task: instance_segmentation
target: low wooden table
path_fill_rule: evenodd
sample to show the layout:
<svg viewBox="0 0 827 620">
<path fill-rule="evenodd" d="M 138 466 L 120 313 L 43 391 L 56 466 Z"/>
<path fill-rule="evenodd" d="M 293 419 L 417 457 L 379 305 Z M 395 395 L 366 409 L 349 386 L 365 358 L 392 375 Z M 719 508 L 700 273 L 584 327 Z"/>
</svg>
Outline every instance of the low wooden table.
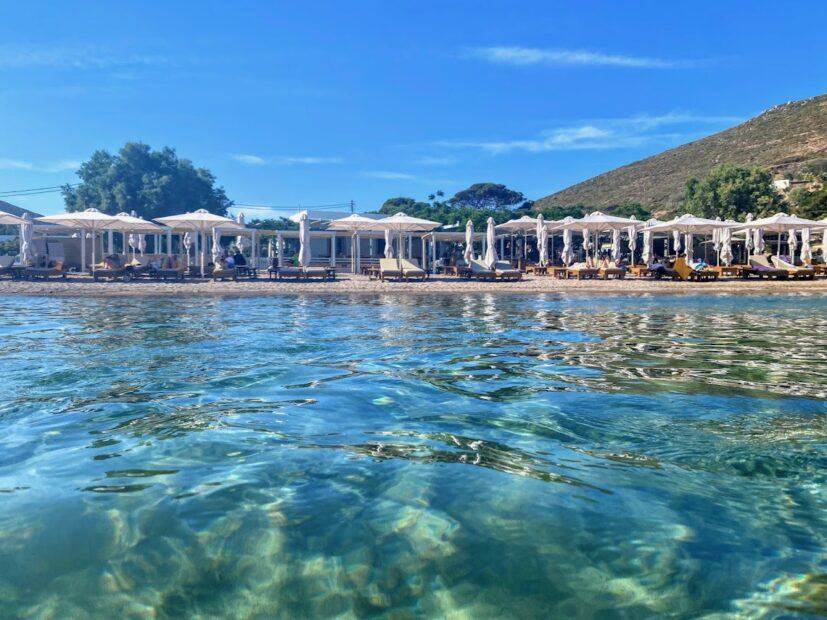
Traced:
<svg viewBox="0 0 827 620">
<path fill-rule="evenodd" d="M 555 267 L 550 267 L 550 275 L 554 278 L 563 279 L 567 279 L 567 267 Z"/>
</svg>

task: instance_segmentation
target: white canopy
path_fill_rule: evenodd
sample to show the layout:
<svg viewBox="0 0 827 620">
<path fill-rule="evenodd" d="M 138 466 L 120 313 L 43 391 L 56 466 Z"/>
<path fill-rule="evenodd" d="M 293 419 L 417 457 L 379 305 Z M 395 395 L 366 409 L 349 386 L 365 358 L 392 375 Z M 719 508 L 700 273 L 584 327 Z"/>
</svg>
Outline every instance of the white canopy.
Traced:
<svg viewBox="0 0 827 620">
<path fill-rule="evenodd" d="M 402 257 L 402 240 L 401 236 L 403 232 L 426 232 L 441 226 L 440 223 L 419 218 L 411 217 L 401 211 L 389 217 L 375 221 L 376 229 L 396 232 L 398 236 L 398 251 L 399 255 L 398 260 Z"/>
<path fill-rule="evenodd" d="M 564 220 L 556 225 L 553 230 L 577 229 L 586 230 L 598 234 L 616 229 L 622 230 L 636 224 L 636 220 L 608 215 L 598 211 L 596 211 L 580 219 L 574 219 L 568 222 Z"/>
<path fill-rule="evenodd" d="M 119 232 L 128 232 L 152 234 L 158 234 L 164 232 L 164 228 L 150 221 L 129 214 L 125 212 L 121 212 L 114 216 L 114 221 L 107 225 L 107 230 L 111 230 Z"/>
<path fill-rule="evenodd" d="M 221 234 L 220 229 L 216 227 L 212 231 L 212 249 L 211 251 L 212 261 L 216 269 L 220 259 L 222 255 L 221 238 Z"/>
<path fill-rule="evenodd" d="M 22 217 L 11 214 L 6 212 L 0 211 L 0 225 L 23 225 L 27 220 Z"/>
<path fill-rule="evenodd" d="M 808 264 L 812 259 L 811 236 L 809 227 L 801 230 L 802 243 L 800 253 L 800 258 L 803 264 Z"/>
<path fill-rule="evenodd" d="M 200 245 L 200 258 L 201 276 L 204 278 L 206 234 L 216 228 L 242 229 L 243 227 L 230 218 L 210 213 L 204 209 L 199 209 L 194 212 L 158 218 L 154 220 L 174 229 L 197 232 L 203 236 Z"/>
<path fill-rule="evenodd" d="M 642 261 L 648 268 L 652 265 L 654 260 L 653 233 L 650 228 L 660 222 L 654 218 L 646 221 L 643 231 L 643 240 Z"/>
<path fill-rule="evenodd" d="M 631 256 L 631 263 L 634 264 L 634 256 L 637 245 L 637 239 L 638 227 L 640 224 L 634 215 L 630 219 L 635 222 L 629 226 L 626 231 L 627 232 L 628 242 L 629 247 Z"/>
<path fill-rule="evenodd" d="M 96 250 L 95 235 L 99 232 L 106 229 L 117 220 L 114 217 L 101 212 L 93 208 L 83 211 L 66 213 L 36 218 L 44 222 L 84 231 L 92 234 L 92 265 L 96 263 Z M 85 257 L 86 243 L 84 234 L 81 238 L 81 271 L 86 272 L 86 261 Z"/>
<path fill-rule="evenodd" d="M 330 221 L 327 230 L 350 232 L 354 238 L 359 231 L 372 231 L 377 230 L 376 220 L 355 213 L 346 217 Z M 359 251 L 359 247 L 358 243 L 353 243 L 354 250 L 351 252 L 352 266 L 353 273 L 357 272 L 357 255 Z"/>
<path fill-rule="evenodd" d="M 732 228 L 721 228 L 718 239 L 719 243 L 719 260 L 727 266 L 731 265 L 733 258 L 734 258 L 731 245 Z"/>
<path fill-rule="evenodd" d="M 243 251 L 246 241 L 242 235 L 238 235 L 235 242 L 236 246 L 240 252 Z M 239 212 L 235 219 L 236 223 L 243 228 L 246 228 L 244 212 Z"/>
<path fill-rule="evenodd" d="M 385 245 L 384 252 L 385 258 L 394 258 L 394 253 L 391 233 L 391 229 L 385 229 Z"/>
<path fill-rule="evenodd" d="M 782 213 L 778 213 L 770 217 L 760 218 L 749 223 L 749 228 L 758 228 L 766 232 L 780 233 L 805 228 L 818 228 L 824 226 L 823 222 L 801 218 L 795 216 Z M 742 223 L 741 230 L 745 230 Z"/>
<path fill-rule="evenodd" d="M 697 217 L 690 214 L 685 214 L 681 216 L 665 222 L 644 228 L 643 231 L 648 230 L 654 232 L 668 232 L 670 231 L 685 234 L 712 234 L 716 230 L 741 226 L 742 224 L 721 221 Z"/>
<path fill-rule="evenodd" d="M 192 245 L 192 237 L 190 232 L 186 232 L 182 237 L 181 242 L 184 248 L 185 252 L 185 257 L 186 267 L 189 268 L 190 264 L 190 254 L 189 252 Z"/>
<path fill-rule="evenodd" d="M 518 219 L 509 221 L 496 226 L 495 229 L 498 232 L 508 233 L 527 232 L 533 232 L 537 230 L 537 218 L 533 218 L 527 215 L 525 215 Z"/>
</svg>

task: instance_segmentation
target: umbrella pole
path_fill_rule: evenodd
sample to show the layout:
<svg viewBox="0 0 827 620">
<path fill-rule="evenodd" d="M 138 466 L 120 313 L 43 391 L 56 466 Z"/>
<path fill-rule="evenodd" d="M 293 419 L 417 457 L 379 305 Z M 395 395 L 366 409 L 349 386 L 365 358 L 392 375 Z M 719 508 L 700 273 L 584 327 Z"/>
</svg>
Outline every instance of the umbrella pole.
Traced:
<svg viewBox="0 0 827 620">
<path fill-rule="evenodd" d="M 200 264 L 201 278 L 203 279 L 205 276 L 205 256 L 204 247 L 206 243 L 206 237 L 205 233 L 201 233 L 202 235 L 200 247 Z"/>
<path fill-rule="evenodd" d="M 96 261 L 96 234 L 93 228 L 92 233 L 92 273 L 94 274 L 95 267 Z"/>
<path fill-rule="evenodd" d="M 82 261 L 81 269 L 81 273 L 86 273 L 86 251 L 85 234 L 85 230 L 81 229 L 80 233 L 81 245 L 81 263 Z"/>
</svg>

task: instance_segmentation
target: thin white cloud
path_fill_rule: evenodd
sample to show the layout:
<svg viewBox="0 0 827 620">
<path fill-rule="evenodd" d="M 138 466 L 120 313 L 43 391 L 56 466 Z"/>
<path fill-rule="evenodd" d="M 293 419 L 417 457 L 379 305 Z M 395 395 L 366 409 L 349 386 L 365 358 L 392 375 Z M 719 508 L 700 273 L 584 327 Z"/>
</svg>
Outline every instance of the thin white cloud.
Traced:
<svg viewBox="0 0 827 620">
<path fill-rule="evenodd" d="M 36 172 L 56 173 L 71 170 L 75 170 L 81 166 L 81 161 L 66 159 L 46 164 L 37 164 L 23 160 L 0 158 L 0 170 L 24 170 Z"/>
<path fill-rule="evenodd" d="M 230 158 L 240 163 L 251 165 L 263 165 L 267 163 L 265 159 L 261 157 L 255 155 L 249 154 L 231 154 Z"/>
<path fill-rule="evenodd" d="M 362 173 L 364 177 L 386 180 L 413 180 L 416 178 L 414 175 L 406 173 L 391 171 L 373 170 L 375 171 L 366 171 Z"/>
<path fill-rule="evenodd" d="M 271 165 L 310 165 L 339 164 L 343 162 L 343 159 L 339 157 L 297 156 L 286 156 L 267 158 L 252 154 L 231 154 L 230 158 L 240 163 L 256 166 Z"/>
<path fill-rule="evenodd" d="M 736 124 L 741 119 L 725 116 L 702 116 L 679 113 L 671 113 L 657 116 L 643 115 L 620 119 L 606 119 L 584 123 L 579 125 L 549 129 L 532 138 L 500 140 L 445 140 L 437 142 L 432 145 L 444 148 L 478 150 L 494 156 L 517 151 L 532 153 L 573 150 L 603 150 L 638 147 L 650 143 L 676 142 L 697 136 L 699 125 L 710 126 L 726 126 Z M 675 127 L 683 130 L 673 131 L 662 131 L 666 127 Z M 688 133 L 686 127 L 693 127 Z"/>
<path fill-rule="evenodd" d="M 168 58 L 161 54 L 137 53 L 122 53 L 95 47 L 67 47 L 33 48 L 2 46 L 0 50 L 0 69 L 23 69 L 42 68 L 65 69 L 108 69 L 124 67 L 144 67 L 168 64 Z"/>
<path fill-rule="evenodd" d="M 464 56 L 484 60 L 495 64 L 517 66 L 543 65 L 548 66 L 587 66 L 656 69 L 685 68 L 696 66 L 699 61 L 665 59 L 653 57 L 621 55 L 585 50 L 550 49 L 513 46 L 493 46 L 466 49 Z"/>
</svg>

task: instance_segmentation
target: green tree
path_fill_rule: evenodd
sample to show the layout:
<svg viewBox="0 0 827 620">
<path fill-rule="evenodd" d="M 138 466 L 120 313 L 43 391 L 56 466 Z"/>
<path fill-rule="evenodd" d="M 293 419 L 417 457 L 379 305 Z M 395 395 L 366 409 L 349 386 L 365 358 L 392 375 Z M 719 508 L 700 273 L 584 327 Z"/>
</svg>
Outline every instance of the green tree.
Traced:
<svg viewBox="0 0 827 620">
<path fill-rule="evenodd" d="M 822 185 L 819 189 L 812 190 L 802 189 L 796 190 L 792 193 L 790 198 L 793 205 L 793 212 L 798 216 L 807 219 L 819 220 L 827 218 L 827 186 Z"/>
<path fill-rule="evenodd" d="M 527 199 L 522 193 L 508 188 L 504 184 L 484 183 L 476 183 L 466 189 L 456 193 L 448 202 L 454 207 L 469 207 L 479 209 L 501 209 L 515 207 Z"/>
<path fill-rule="evenodd" d="M 74 211 L 96 208 L 103 212 L 111 214 L 135 211 L 144 218 L 150 219 L 203 208 L 213 213 L 225 216 L 232 203 L 227 197 L 223 188 L 215 186 L 215 177 L 208 169 L 195 167 L 190 160 L 178 158 L 174 149 L 167 147 L 154 152 L 147 144 L 131 142 L 124 145 L 116 156 L 104 150 L 95 151 L 89 160 L 83 163 L 77 173 L 82 182 L 76 187 L 63 186 L 63 195 L 67 210 Z"/>
<path fill-rule="evenodd" d="M 270 230 L 299 230 L 299 224 L 285 217 L 279 217 L 277 218 L 257 218 L 246 222 L 246 226 L 250 228 Z"/>
<path fill-rule="evenodd" d="M 767 170 L 757 167 L 748 168 L 726 164 L 712 170 L 703 180 L 693 178 L 687 181 L 685 188 L 684 206 L 686 211 L 700 217 L 742 220 L 749 212 L 758 217 L 770 215 L 785 208 L 786 204 L 783 198 L 773 188 L 771 175 Z"/>
</svg>

